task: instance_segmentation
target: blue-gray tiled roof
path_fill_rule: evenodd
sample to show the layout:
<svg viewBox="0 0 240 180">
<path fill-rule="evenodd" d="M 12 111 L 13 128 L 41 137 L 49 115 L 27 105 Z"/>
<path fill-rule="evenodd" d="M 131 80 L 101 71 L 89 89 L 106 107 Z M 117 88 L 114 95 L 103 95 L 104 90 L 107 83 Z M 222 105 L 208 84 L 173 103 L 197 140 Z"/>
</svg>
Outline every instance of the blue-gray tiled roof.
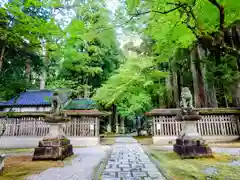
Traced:
<svg viewBox="0 0 240 180">
<path fill-rule="evenodd" d="M 10 99 L 9 101 L 5 102 L 0 102 L 0 106 L 50 106 L 51 104 L 51 98 L 53 95 L 53 90 L 27 90 L 27 91 L 20 93 L 20 95 L 18 97 Z M 60 93 L 60 100 L 64 103 L 68 98 L 68 93 Z"/>
</svg>

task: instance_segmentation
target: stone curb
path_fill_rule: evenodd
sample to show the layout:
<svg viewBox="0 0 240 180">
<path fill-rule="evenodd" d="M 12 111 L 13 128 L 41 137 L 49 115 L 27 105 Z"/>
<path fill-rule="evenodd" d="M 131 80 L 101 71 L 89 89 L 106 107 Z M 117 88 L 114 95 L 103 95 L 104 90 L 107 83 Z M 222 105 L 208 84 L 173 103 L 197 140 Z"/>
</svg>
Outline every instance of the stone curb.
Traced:
<svg viewBox="0 0 240 180">
<path fill-rule="evenodd" d="M 99 180 L 103 171 L 104 171 L 106 164 L 108 161 L 111 155 L 113 149 L 111 145 L 110 147 L 112 149 L 108 150 L 107 151 L 107 152 L 105 156 L 100 162 L 98 165 L 97 172 L 93 174 L 95 175 L 93 177 L 92 180 Z"/>
<path fill-rule="evenodd" d="M 164 177 L 166 180 L 173 180 L 168 174 L 163 171 L 157 159 L 154 157 L 148 152 L 149 150 L 147 147 L 143 146 L 142 147 L 144 151 L 147 155 L 154 165 L 156 165 L 157 168 Z"/>
</svg>

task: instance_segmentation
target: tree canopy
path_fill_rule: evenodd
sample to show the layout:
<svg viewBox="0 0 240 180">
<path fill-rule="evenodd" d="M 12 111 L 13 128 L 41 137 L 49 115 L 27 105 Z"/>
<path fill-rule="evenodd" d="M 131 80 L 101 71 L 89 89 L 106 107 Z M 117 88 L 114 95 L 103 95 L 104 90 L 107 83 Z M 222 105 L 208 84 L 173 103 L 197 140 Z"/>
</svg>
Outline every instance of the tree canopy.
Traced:
<svg viewBox="0 0 240 180">
<path fill-rule="evenodd" d="M 194 106 L 199 107 L 219 107 L 240 106 L 240 13 L 240 2 L 236 0 L 159 0 L 152 1 L 146 0 L 133 0 L 119 1 L 119 7 L 108 8 L 109 1 L 103 0 L 70 1 L 66 0 L 11 0 L 1 4 L 0 13 L 1 18 L 0 25 L 0 63 L 1 81 L 0 98 L 7 99 L 28 88 L 55 88 L 66 87 L 73 90 L 76 98 L 87 94 L 85 90 L 91 88 L 90 95 L 106 109 L 115 103 L 121 115 L 130 117 L 143 113 L 151 108 L 158 107 L 179 107 L 181 88 L 185 86 L 189 87 L 194 97 Z M 124 38 L 119 36 L 119 32 L 128 35 L 134 35 L 141 39 L 141 44 L 136 45 L 134 38 L 125 42 Z"/>
</svg>

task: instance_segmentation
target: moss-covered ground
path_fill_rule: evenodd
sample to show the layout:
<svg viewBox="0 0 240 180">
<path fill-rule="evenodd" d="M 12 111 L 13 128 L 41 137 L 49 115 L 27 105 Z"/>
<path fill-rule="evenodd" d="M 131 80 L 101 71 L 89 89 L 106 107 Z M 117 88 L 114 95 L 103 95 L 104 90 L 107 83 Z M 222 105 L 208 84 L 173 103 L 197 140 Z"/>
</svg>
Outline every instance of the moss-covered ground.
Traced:
<svg viewBox="0 0 240 180">
<path fill-rule="evenodd" d="M 232 161 L 236 161 L 240 160 L 240 157 L 224 154 L 214 154 L 214 158 L 209 158 L 187 159 L 182 159 L 175 153 L 171 151 L 155 150 L 150 150 L 150 154 L 156 159 L 159 161 L 159 165 L 164 172 L 170 177 L 174 180 L 188 180 L 197 179 L 202 180 L 206 179 L 219 180 L 229 179 L 234 180 L 238 180 L 240 176 L 240 166 L 232 166 L 228 164 L 232 162 Z M 209 168 L 214 169 L 217 171 L 215 173 L 211 173 L 209 174 L 204 171 Z"/>
<path fill-rule="evenodd" d="M 13 156 L 5 159 L 5 165 L 4 170 L 1 176 L 0 175 L 0 180 L 23 180 L 28 176 L 30 175 L 39 173 L 52 167 L 63 167 L 64 165 L 64 161 L 32 161 L 32 156 Z"/>
</svg>

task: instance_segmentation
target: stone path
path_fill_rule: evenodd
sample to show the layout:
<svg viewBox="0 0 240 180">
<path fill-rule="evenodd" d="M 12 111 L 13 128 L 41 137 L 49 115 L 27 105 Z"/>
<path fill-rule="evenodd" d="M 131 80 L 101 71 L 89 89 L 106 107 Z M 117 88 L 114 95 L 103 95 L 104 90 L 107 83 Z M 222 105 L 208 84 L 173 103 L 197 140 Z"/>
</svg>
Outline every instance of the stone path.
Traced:
<svg viewBox="0 0 240 180">
<path fill-rule="evenodd" d="M 102 180 L 161 180 L 165 179 L 163 177 L 156 167 L 150 160 L 143 150 L 140 144 L 138 144 L 136 140 L 131 137 L 120 137 L 116 139 L 116 143 L 113 146 L 113 150 L 107 164 L 105 169 L 102 175 Z"/>
<path fill-rule="evenodd" d="M 93 180 L 92 176 L 94 171 L 94 168 L 99 165 L 100 161 L 104 158 L 107 152 L 107 150 L 110 150 L 110 147 L 106 146 L 102 146 L 98 146 L 83 148 L 74 148 L 74 152 L 77 156 L 77 157 L 73 159 L 70 165 L 65 165 L 67 166 L 61 167 L 51 168 L 47 170 L 42 172 L 39 174 L 28 177 L 27 180 Z"/>
</svg>

